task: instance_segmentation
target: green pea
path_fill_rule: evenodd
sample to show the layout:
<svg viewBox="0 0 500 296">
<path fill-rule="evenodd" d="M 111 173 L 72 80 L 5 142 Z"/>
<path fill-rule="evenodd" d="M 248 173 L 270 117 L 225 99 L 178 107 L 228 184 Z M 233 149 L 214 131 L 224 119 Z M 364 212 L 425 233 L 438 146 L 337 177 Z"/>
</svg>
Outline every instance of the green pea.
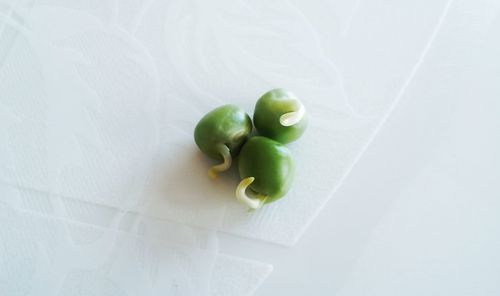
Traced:
<svg viewBox="0 0 500 296">
<path fill-rule="evenodd" d="M 242 146 L 248 138 L 252 130 L 252 122 L 250 117 L 240 107 L 233 105 L 224 105 L 209 112 L 200 120 L 195 129 L 194 134 L 195 141 L 200 150 L 207 155 L 212 158 L 222 161 L 222 163 L 211 167 L 207 174 L 212 178 L 216 178 L 218 173 L 225 171 L 231 166 L 232 160 L 239 152 Z"/>
<path fill-rule="evenodd" d="M 242 180 L 239 184 L 236 190 L 236 198 L 251 209 L 259 209 L 263 204 L 272 202 L 284 196 L 290 190 L 294 175 L 294 164 L 290 150 L 282 144 L 266 137 L 257 136 L 249 139 L 243 147 L 239 156 L 239 173 Z"/>
<path fill-rule="evenodd" d="M 303 134 L 308 124 L 305 108 L 299 99 L 295 95 L 288 91 L 283 89 L 274 89 L 261 96 L 256 104 L 253 118 L 255 126 L 259 134 L 283 143 L 288 143 L 296 140 Z"/>
</svg>

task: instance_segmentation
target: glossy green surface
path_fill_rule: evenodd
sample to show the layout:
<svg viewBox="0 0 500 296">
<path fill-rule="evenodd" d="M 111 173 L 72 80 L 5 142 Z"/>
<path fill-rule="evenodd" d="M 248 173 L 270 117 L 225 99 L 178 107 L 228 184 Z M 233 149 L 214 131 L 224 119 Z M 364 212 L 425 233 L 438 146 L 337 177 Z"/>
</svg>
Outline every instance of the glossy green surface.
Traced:
<svg viewBox="0 0 500 296">
<path fill-rule="evenodd" d="M 253 120 L 256 128 L 260 135 L 262 135 L 283 143 L 288 143 L 296 140 L 303 134 L 308 124 L 307 114 L 304 115 L 298 123 L 290 126 L 285 126 L 280 123 L 280 119 L 283 114 L 296 111 L 301 104 L 299 100 L 290 92 L 283 89 L 274 89 L 264 94 L 257 102 L 255 108 Z"/>
<path fill-rule="evenodd" d="M 278 199 L 285 195 L 290 190 L 294 175 L 294 164 L 290 150 L 282 144 L 266 137 L 257 136 L 249 139 L 243 147 L 239 156 L 239 172 L 241 179 L 249 177 L 255 177 L 254 181 L 249 187 L 253 193 L 267 196 L 264 203 L 268 203 Z"/>
<path fill-rule="evenodd" d="M 209 112 L 200 120 L 195 129 L 194 134 L 195 141 L 200 150 L 211 158 L 223 160 L 221 148 L 221 144 L 227 146 L 230 152 L 233 157 L 237 155 L 242 146 L 248 138 L 252 130 L 252 124 L 251 119 L 247 113 L 236 105 L 224 105 Z"/>
</svg>

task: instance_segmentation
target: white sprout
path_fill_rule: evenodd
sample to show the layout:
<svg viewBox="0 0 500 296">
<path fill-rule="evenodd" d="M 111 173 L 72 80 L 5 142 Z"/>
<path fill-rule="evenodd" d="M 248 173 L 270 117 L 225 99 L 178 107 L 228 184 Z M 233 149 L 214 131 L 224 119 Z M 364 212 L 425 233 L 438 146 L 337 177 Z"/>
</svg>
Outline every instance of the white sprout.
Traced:
<svg viewBox="0 0 500 296">
<path fill-rule="evenodd" d="M 229 148 L 225 145 L 221 144 L 219 147 L 219 151 L 221 155 L 223 158 L 223 162 L 220 164 L 212 166 L 208 171 L 208 176 L 213 179 L 216 179 L 218 173 L 225 171 L 229 169 L 232 163 L 232 159 Z"/>
<path fill-rule="evenodd" d="M 249 185 L 254 182 L 255 178 L 253 177 L 248 177 L 241 180 L 236 189 L 236 197 L 239 202 L 247 206 L 251 209 L 253 210 L 261 208 L 263 206 L 266 196 L 259 194 L 258 193 L 258 198 L 254 198 L 250 197 L 246 194 L 246 190 Z"/>
<path fill-rule="evenodd" d="M 300 122 L 304 116 L 306 111 L 304 105 L 297 99 L 296 98 L 294 102 L 295 106 L 295 111 L 289 112 L 282 115 L 281 115 L 279 120 L 281 125 L 288 127 L 288 126 L 292 126 Z"/>
</svg>

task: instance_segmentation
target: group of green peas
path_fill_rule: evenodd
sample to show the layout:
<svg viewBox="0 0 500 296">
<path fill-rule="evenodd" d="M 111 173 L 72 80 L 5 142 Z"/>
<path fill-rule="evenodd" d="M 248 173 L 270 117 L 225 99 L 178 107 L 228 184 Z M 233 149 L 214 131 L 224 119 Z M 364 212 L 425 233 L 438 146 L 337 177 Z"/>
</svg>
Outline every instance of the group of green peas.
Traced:
<svg viewBox="0 0 500 296">
<path fill-rule="evenodd" d="M 233 105 L 225 105 L 217 108 L 208 113 L 200 120 L 195 129 L 194 134 L 195 141 L 200 150 L 208 156 L 222 162 L 209 168 L 208 175 L 212 178 L 216 178 L 218 173 L 225 171 L 231 167 L 233 157 L 238 156 L 238 167 L 241 180 L 236 190 L 236 199 L 251 209 L 257 209 L 284 196 L 290 189 L 294 176 L 294 162 L 290 150 L 284 145 L 297 139 L 304 133 L 308 122 L 304 106 L 296 96 L 284 89 L 273 89 L 260 97 L 256 104 L 253 119 L 254 124 L 259 136 L 252 136 L 252 121 L 249 115 L 240 107 Z"/>
</svg>

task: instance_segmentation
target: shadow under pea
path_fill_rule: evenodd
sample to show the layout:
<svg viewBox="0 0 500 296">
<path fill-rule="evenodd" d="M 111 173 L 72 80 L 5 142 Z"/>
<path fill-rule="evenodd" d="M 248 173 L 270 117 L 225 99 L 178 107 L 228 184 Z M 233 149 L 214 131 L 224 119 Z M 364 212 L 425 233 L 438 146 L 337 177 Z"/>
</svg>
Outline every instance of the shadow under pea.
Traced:
<svg viewBox="0 0 500 296">
<path fill-rule="evenodd" d="M 212 166 L 222 162 L 208 157 L 199 150 L 192 139 L 183 143 L 169 144 L 168 152 L 162 153 L 155 165 L 158 169 L 153 178 L 152 187 L 154 193 L 148 204 L 147 211 L 155 216 L 175 217 L 183 222 L 195 222 L 195 224 L 216 223 L 213 219 L 220 219 L 228 201 L 235 200 L 235 190 L 240 180 L 237 165 L 237 159 L 234 159 L 230 169 L 219 174 L 217 178 L 213 179 L 208 176 L 208 170 Z"/>
</svg>

